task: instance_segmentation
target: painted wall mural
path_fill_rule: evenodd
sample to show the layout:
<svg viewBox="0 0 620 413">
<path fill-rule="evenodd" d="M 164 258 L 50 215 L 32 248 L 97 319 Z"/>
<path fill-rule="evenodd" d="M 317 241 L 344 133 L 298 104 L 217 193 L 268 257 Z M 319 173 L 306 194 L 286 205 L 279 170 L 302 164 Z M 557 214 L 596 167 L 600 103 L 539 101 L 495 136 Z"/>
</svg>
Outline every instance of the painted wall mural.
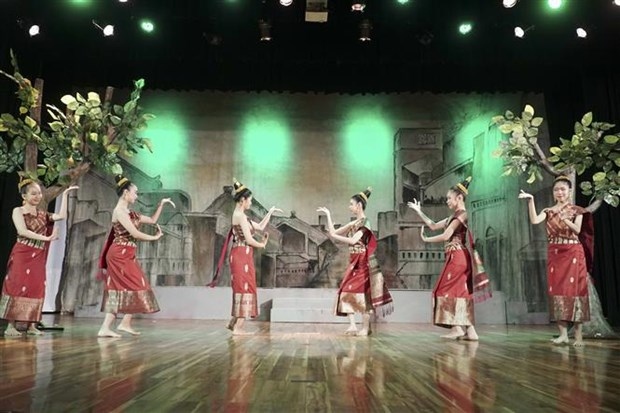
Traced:
<svg viewBox="0 0 620 413">
<path fill-rule="evenodd" d="M 143 94 L 147 109 L 158 116 L 146 134 L 153 140 L 154 154 L 143 154 L 125 165 L 125 173 L 137 184 L 140 196 L 136 209 L 149 215 L 162 197 L 171 197 L 178 209 L 165 208 L 159 222 L 166 235 L 158 242 L 139 244 L 138 258 L 154 286 L 203 286 L 211 280 L 230 222 L 234 206 L 230 194 L 233 175 L 254 191 L 254 204 L 249 214 L 259 221 L 273 204 L 286 212 L 273 218 L 267 229 L 270 235 L 268 247 L 255 255 L 258 285 L 265 288 L 310 288 L 337 287 L 348 259 L 347 247 L 333 242 L 326 234 L 324 217 L 315 212 L 320 205 L 330 208 L 336 222 L 345 223 L 351 219 L 347 207 L 350 196 L 371 185 L 374 189 L 366 211 L 379 241 L 377 256 L 391 289 L 431 289 L 443 264 L 444 255 L 441 244 L 424 244 L 419 237 L 422 221 L 405 204 L 414 198 L 419 199 L 426 214 L 437 221 L 450 214 L 445 204 L 447 188 L 469 175 L 474 176 L 467 204 L 475 237 L 496 290 L 503 291 L 512 315 L 522 321 L 546 311 L 544 229 L 529 226 L 524 205 L 516 197 L 521 184 L 516 178 L 501 178 L 502 162 L 491 155 L 501 136 L 490 125 L 490 118 L 500 108 L 533 105 L 544 115 L 543 96 L 534 94 L 473 95 L 457 94 L 346 95 L 195 92 L 153 92 Z M 60 300 L 63 311 L 73 311 L 77 306 L 99 306 L 102 286 L 95 281 L 97 259 L 110 226 L 110 214 L 117 201 L 111 177 L 91 173 L 84 177 L 77 197 L 72 204 Z M 529 189 L 541 204 L 550 204 L 550 190 L 542 185 Z M 219 285 L 229 285 L 230 275 L 226 265 Z"/>
</svg>

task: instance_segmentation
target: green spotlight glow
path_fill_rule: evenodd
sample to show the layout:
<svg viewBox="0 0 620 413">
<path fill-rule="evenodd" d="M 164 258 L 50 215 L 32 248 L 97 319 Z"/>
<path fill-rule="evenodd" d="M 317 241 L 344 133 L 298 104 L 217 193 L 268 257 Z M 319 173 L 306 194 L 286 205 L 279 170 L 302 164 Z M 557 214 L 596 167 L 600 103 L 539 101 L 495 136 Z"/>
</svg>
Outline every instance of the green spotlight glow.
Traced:
<svg viewBox="0 0 620 413">
<path fill-rule="evenodd" d="M 154 23 L 150 20 L 146 19 L 144 19 L 140 21 L 140 29 L 147 33 L 151 33 L 154 31 L 155 27 Z"/>
<path fill-rule="evenodd" d="M 77 7 L 87 7 L 92 5 L 93 4 L 93 0 L 68 0 L 69 5 Z"/>
<path fill-rule="evenodd" d="M 462 23 L 459 27 L 459 32 L 463 35 L 470 33 L 473 27 L 471 23 L 465 22 L 467 23 Z"/>
<path fill-rule="evenodd" d="M 157 116 L 154 120 L 149 121 L 149 125 L 143 135 L 152 141 L 153 153 L 151 153 L 147 150 L 139 152 L 135 157 L 135 163 L 149 175 L 156 175 L 160 174 L 164 171 L 183 171 L 188 158 L 189 134 L 183 118 L 181 109 L 162 102 L 155 102 L 151 105 L 148 105 L 147 111 Z"/>
<path fill-rule="evenodd" d="M 398 0 L 396 1 L 400 4 L 405 4 L 409 2 L 409 0 Z"/>
<path fill-rule="evenodd" d="M 563 3 L 563 1 L 561 0 L 548 0 L 547 3 L 550 8 L 556 10 L 562 7 Z"/>
<path fill-rule="evenodd" d="M 393 132 L 388 122 L 385 118 L 380 109 L 356 109 L 347 114 L 342 138 L 345 165 L 358 172 L 365 170 L 372 171 L 378 168 L 391 171 L 393 160 Z"/>
<path fill-rule="evenodd" d="M 261 171 L 269 176 L 286 176 L 289 168 L 292 164 L 291 153 L 291 135 L 289 127 L 281 114 L 274 110 L 268 109 L 259 109 L 250 112 L 246 115 L 242 123 L 242 146 L 241 151 L 244 164 L 250 167 L 251 171 Z"/>
</svg>

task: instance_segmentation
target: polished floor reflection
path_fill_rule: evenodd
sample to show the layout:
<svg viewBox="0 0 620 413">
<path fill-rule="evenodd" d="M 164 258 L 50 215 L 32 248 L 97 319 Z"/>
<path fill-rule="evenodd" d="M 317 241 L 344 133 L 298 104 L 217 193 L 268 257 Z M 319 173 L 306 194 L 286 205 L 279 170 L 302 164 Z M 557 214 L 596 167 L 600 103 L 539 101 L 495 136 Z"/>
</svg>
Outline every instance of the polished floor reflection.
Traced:
<svg viewBox="0 0 620 413">
<path fill-rule="evenodd" d="M 248 323 L 255 335 L 231 337 L 221 321 L 172 320 L 136 320 L 135 326 L 144 332 L 140 337 L 96 338 L 100 320 L 63 318 L 64 332 L 50 332 L 41 337 L 0 338 L 0 412 L 394 412 L 620 412 L 620 340 L 588 340 L 585 348 L 557 347 L 548 342 L 554 332 L 552 327 L 480 326 L 481 342 L 445 341 L 437 336 L 444 331 L 428 325 L 398 324 L 379 324 L 370 338 L 343 336 L 345 325 Z"/>
</svg>

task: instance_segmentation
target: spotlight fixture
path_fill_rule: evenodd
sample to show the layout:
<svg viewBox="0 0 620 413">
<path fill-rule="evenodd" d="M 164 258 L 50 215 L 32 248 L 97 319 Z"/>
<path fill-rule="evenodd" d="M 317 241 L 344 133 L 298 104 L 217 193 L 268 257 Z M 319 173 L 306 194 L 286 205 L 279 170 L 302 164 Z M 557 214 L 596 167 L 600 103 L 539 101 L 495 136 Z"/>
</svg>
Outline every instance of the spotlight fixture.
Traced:
<svg viewBox="0 0 620 413">
<path fill-rule="evenodd" d="M 547 2 L 548 6 L 552 9 L 558 9 L 562 7 L 563 1 L 561 0 L 548 0 Z"/>
<path fill-rule="evenodd" d="M 355 12 L 363 12 L 366 6 L 365 2 L 363 1 L 356 1 L 354 0 L 352 3 L 351 10 Z"/>
<path fill-rule="evenodd" d="M 473 27 L 473 26 L 471 23 L 467 22 L 463 23 L 459 26 L 459 31 L 462 35 L 466 35 L 470 33 L 472 31 Z"/>
<path fill-rule="evenodd" d="M 142 19 L 139 21 L 139 25 L 140 29 L 146 33 L 151 33 L 155 30 L 155 26 L 153 22 L 151 20 L 147 19 Z"/>
<path fill-rule="evenodd" d="M 534 26 L 530 26 L 524 29 L 522 27 L 518 26 L 517 25 L 514 29 L 514 33 L 515 37 L 519 38 L 523 38 L 528 31 L 534 29 Z"/>
<path fill-rule="evenodd" d="M 40 34 L 40 26 L 32 22 L 31 20 L 27 19 L 22 19 L 20 18 L 16 20 L 17 25 L 22 29 L 31 37 L 32 37 L 36 36 Z"/>
<path fill-rule="evenodd" d="M 128 2 L 128 0 L 118 0 L 119 2 L 124 3 Z"/>
<path fill-rule="evenodd" d="M 400 4 L 406 4 L 410 1 L 408 0 L 398 0 L 396 1 Z"/>
<path fill-rule="evenodd" d="M 293 0 L 280 0 L 280 4 L 283 6 L 290 6 L 293 2 Z"/>
<path fill-rule="evenodd" d="M 368 19 L 365 19 L 360 22 L 359 27 L 360 32 L 359 36 L 359 40 L 363 42 L 371 41 L 371 35 L 372 25 Z"/>
<path fill-rule="evenodd" d="M 586 38 L 588 34 L 586 30 L 584 28 L 580 27 L 576 29 L 576 33 L 579 38 Z"/>
<path fill-rule="evenodd" d="M 93 25 L 103 32 L 103 35 L 106 37 L 113 36 L 114 34 L 114 26 L 112 25 L 107 25 L 104 27 L 100 26 L 95 20 L 92 20 Z"/>
<path fill-rule="evenodd" d="M 260 19 L 258 24 L 260 36 L 260 41 L 263 42 L 268 42 L 272 40 L 272 37 L 270 32 L 272 27 L 270 23 L 268 21 Z"/>
<path fill-rule="evenodd" d="M 613 0 L 613 4 L 617 6 L 620 6 L 620 0 Z"/>
<path fill-rule="evenodd" d="M 28 32 L 29 36 L 32 37 L 36 36 L 40 34 L 40 28 L 38 25 L 34 24 L 29 27 Z"/>
<path fill-rule="evenodd" d="M 515 6 L 518 1 L 519 0 L 503 0 L 503 6 L 506 8 L 511 8 Z"/>
</svg>

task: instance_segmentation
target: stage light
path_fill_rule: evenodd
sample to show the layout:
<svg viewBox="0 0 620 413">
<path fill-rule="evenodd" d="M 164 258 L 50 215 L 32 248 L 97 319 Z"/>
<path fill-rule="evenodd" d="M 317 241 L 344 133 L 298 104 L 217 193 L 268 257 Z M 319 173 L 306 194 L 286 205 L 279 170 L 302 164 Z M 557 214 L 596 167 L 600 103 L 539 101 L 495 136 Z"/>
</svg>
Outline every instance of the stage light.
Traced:
<svg viewBox="0 0 620 413">
<path fill-rule="evenodd" d="M 352 11 L 363 12 L 366 6 L 365 2 L 361 1 L 353 1 L 352 4 L 351 9 Z"/>
<path fill-rule="evenodd" d="M 584 29 L 580 27 L 576 29 L 576 33 L 579 38 L 586 38 L 587 36 L 587 31 Z"/>
<path fill-rule="evenodd" d="M 620 6 L 620 0 L 614 0 L 613 3 L 614 5 L 619 6 Z"/>
<path fill-rule="evenodd" d="M 515 37 L 522 38 L 523 38 L 528 31 L 534 29 L 534 26 L 530 26 L 524 29 L 522 27 L 518 26 L 514 28 L 514 33 Z"/>
<path fill-rule="evenodd" d="M 514 28 L 514 35 L 519 38 L 523 38 L 525 34 L 525 30 L 518 26 Z"/>
<path fill-rule="evenodd" d="M 293 2 L 293 0 L 280 0 L 280 4 L 283 6 L 290 6 Z"/>
<path fill-rule="evenodd" d="M 547 2 L 548 6 L 552 9 L 558 9 L 562 7 L 563 3 L 563 1 L 561 0 L 548 0 Z"/>
<path fill-rule="evenodd" d="M 272 40 L 272 37 L 270 31 L 272 26 L 271 25 L 268 21 L 263 20 L 259 20 L 259 24 L 260 40 L 262 42 L 267 42 Z"/>
<path fill-rule="evenodd" d="M 459 27 L 459 31 L 462 35 L 466 35 L 470 33 L 473 27 L 471 23 L 462 23 Z"/>
<path fill-rule="evenodd" d="M 147 33 L 151 33 L 154 31 L 155 27 L 152 21 L 151 21 L 147 19 L 144 19 L 140 21 L 140 27 L 143 31 Z"/>
<path fill-rule="evenodd" d="M 398 0 L 396 1 L 400 4 L 406 4 L 410 1 L 408 0 Z"/>
<path fill-rule="evenodd" d="M 93 18 L 92 22 L 95 27 L 102 31 L 104 36 L 106 37 L 113 36 L 114 34 L 114 26 L 112 25 L 107 25 L 104 27 L 100 26 Z"/>
<path fill-rule="evenodd" d="M 371 41 L 371 34 L 372 26 L 369 20 L 365 19 L 360 22 L 359 27 L 360 32 L 359 39 L 360 41 L 364 42 Z"/>
<path fill-rule="evenodd" d="M 503 0 L 503 6 L 506 8 L 511 8 L 515 6 L 518 1 L 519 0 Z"/>
<path fill-rule="evenodd" d="M 124 3 L 128 2 L 128 0 L 118 0 L 119 2 Z"/>
<path fill-rule="evenodd" d="M 32 37 L 36 36 L 40 34 L 40 28 L 38 25 L 34 24 L 35 25 L 31 25 L 28 30 L 28 34 Z"/>
</svg>

